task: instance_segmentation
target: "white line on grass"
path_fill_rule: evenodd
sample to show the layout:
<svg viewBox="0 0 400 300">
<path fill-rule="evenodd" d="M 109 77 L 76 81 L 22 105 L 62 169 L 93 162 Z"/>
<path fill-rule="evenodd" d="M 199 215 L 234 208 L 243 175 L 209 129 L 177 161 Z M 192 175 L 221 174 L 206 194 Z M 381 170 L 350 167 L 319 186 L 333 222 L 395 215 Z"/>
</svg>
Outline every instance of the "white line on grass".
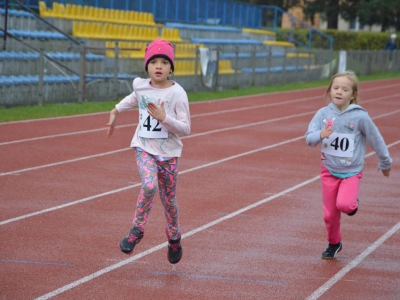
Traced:
<svg viewBox="0 0 400 300">
<path fill-rule="evenodd" d="M 36 300 L 43 300 L 51 298 L 66 291 L 70 290 L 78 286 L 94 279 L 107 273 L 117 269 L 167 246 L 167 241 L 138 254 L 91 274 L 51 292 L 36 298 Z M 190 231 L 182 235 L 182 239 L 189 237 L 197 233 L 205 230 L 222 222 L 270 201 L 298 189 L 319 179 L 320 175 L 314 177 L 274 195 L 261 200 L 229 214 Z M 371 253 L 400 228 L 400 223 L 399 223 L 389 231 L 382 237 L 379 239 L 351 263 L 342 269 L 338 274 L 333 277 L 323 286 L 312 295 L 314 295 L 317 291 L 321 295 L 349 271 L 362 261 L 365 257 Z M 399 140 L 387 146 L 391 147 L 400 143 L 400 140 Z M 370 152 L 365 157 L 372 156 L 376 152 Z M 256 152 L 261 150 L 259 149 L 250 152 Z M 225 160 L 232 159 L 233 157 L 225 159 Z M 188 172 L 196 168 L 185 171 Z M 236 156 L 238 157 L 244 155 L 244 153 L 241 155 Z M 313 300 L 317 298 L 309 298 Z"/>
</svg>

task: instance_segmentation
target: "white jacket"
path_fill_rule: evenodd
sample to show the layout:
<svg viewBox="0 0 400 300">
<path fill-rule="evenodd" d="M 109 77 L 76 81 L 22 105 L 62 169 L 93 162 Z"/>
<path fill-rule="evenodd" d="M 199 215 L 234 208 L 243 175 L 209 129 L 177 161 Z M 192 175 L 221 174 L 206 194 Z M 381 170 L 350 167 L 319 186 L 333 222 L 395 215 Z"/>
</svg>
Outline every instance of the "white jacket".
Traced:
<svg viewBox="0 0 400 300">
<path fill-rule="evenodd" d="M 147 138 L 139 137 L 138 133 L 140 124 L 139 123 L 133 138 L 130 147 L 139 147 L 150 154 L 157 155 L 164 157 L 180 157 L 182 152 L 183 145 L 178 135 L 186 136 L 190 134 L 190 115 L 188 99 L 186 92 L 178 83 L 171 81 L 173 85 L 169 88 L 161 89 L 156 88 L 150 85 L 150 79 L 135 78 L 133 82 L 133 93 L 127 96 L 116 105 L 116 109 L 120 112 L 137 107 L 147 108 L 147 103 L 152 102 L 160 106 L 161 102 L 164 102 L 164 107 L 166 114 L 165 120 L 161 123 L 164 128 L 168 130 L 168 138 Z"/>
</svg>

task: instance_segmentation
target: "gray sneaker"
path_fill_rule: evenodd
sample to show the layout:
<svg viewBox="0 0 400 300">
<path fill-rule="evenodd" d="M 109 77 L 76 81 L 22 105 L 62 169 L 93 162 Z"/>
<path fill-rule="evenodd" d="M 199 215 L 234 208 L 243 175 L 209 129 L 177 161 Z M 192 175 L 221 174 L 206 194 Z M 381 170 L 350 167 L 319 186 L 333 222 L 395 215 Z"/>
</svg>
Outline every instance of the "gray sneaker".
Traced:
<svg viewBox="0 0 400 300">
<path fill-rule="evenodd" d="M 119 244 L 119 249 L 123 252 L 127 254 L 131 254 L 132 253 L 135 246 L 135 245 L 139 243 L 143 237 L 143 232 L 139 231 L 137 228 L 133 227 L 130 231 L 128 235 L 123 239 L 121 241 Z"/>
<path fill-rule="evenodd" d="M 167 256 L 168 260 L 171 264 L 175 264 L 179 262 L 182 257 L 183 251 L 180 241 L 181 240 L 181 236 L 179 233 L 178 239 L 174 240 L 169 239 L 167 231 L 166 232 L 168 240 L 168 251 Z"/>
</svg>

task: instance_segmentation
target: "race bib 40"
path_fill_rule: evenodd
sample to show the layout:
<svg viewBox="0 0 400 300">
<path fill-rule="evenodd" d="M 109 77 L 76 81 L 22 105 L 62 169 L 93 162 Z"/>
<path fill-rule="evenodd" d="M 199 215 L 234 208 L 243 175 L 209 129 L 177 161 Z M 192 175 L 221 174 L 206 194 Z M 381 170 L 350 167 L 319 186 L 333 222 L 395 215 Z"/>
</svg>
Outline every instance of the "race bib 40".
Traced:
<svg viewBox="0 0 400 300">
<path fill-rule="evenodd" d="M 139 109 L 139 131 L 138 133 L 140 137 L 151 138 L 167 138 L 168 136 L 168 131 L 160 124 L 158 120 L 149 115 L 146 109 Z"/>
<path fill-rule="evenodd" d="M 329 137 L 330 138 L 322 140 L 322 146 L 321 151 L 324 153 L 339 157 L 353 157 L 354 144 L 354 140 L 355 134 L 346 134 L 333 132 Z"/>
</svg>

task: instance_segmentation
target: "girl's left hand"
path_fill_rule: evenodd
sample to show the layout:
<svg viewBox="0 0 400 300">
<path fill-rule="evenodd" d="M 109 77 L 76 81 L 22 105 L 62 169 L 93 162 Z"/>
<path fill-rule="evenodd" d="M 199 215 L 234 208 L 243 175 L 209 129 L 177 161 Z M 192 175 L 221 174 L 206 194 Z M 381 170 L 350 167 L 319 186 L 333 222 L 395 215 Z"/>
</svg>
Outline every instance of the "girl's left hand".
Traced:
<svg viewBox="0 0 400 300">
<path fill-rule="evenodd" d="M 148 106 L 148 110 L 147 110 L 150 116 L 151 115 L 155 120 L 156 118 L 159 122 L 163 122 L 165 120 L 166 116 L 165 110 L 164 107 L 164 102 L 161 103 L 161 107 L 159 107 L 155 104 L 151 102 L 150 102 L 146 105 Z"/>
<path fill-rule="evenodd" d="M 382 174 L 386 177 L 389 177 L 391 169 L 390 168 L 386 170 L 382 170 Z M 377 172 L 380 170 L 378 167 Z"/>
</svg>

